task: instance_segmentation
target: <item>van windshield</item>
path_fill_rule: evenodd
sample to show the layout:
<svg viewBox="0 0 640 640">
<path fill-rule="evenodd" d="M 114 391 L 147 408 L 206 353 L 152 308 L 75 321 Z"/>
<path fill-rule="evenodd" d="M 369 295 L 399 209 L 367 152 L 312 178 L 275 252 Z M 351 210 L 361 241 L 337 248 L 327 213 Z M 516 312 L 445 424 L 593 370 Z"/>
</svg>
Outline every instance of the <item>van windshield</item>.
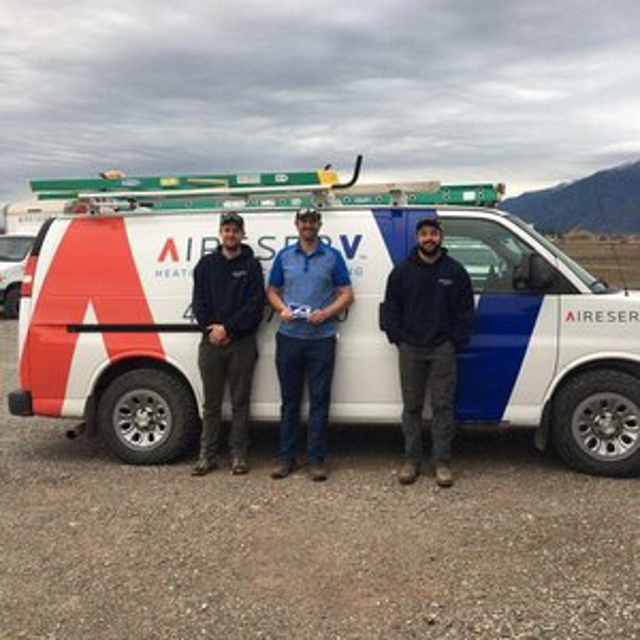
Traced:
<svg viewBox="0 0 640 640">
<path fill-rule="evenodd" d="M 513 214 L 506 214 L 509 220 L 523 229 L 531 235 L 556 257 L 560 261 L 566 265 L 584 284 L 590 288 L 593 293 L 607 293 L 612 291 L 611 287 L 588 272 L 579 264 L 563 252 L 546 237 L 534 229 L 532 225 L 528 224 Z"/>
<path fill-rule="evenodd" d="M 30 250 L 34 241 L 34 237 L 0 236 L 0 262 L 21 262 Z"/>
</svg>

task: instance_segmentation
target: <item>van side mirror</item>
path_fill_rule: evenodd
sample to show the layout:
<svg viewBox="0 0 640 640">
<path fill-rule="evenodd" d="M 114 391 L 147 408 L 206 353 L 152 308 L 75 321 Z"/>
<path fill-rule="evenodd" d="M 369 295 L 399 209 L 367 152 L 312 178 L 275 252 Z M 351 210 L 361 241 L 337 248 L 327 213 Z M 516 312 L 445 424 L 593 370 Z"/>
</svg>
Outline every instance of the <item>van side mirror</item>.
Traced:
<svg viewBox="0 0 640 640">
<path fill-rule="evenodd" d="M 554 267 L 538 254 L 531 254 L 529 257 L 529 263 L 528 267 L 529 275 L 529 285 L 530 289 L 539 291 L 548 288 L 554 281 L 556 272 Z"/>
</svg>

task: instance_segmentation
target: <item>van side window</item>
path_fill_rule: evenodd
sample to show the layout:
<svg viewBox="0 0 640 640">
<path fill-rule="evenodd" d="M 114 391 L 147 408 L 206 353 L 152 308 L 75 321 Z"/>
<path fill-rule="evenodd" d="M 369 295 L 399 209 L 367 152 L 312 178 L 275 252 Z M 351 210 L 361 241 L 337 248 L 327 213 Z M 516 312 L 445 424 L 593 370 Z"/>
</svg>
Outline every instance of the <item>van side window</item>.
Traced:
<svg viewBox="0 0 640 640">
<path fill-rule="evenodd" d="M 529 267 L 532 257 L 536 252 L 508 229 L 492 221 L 472 219 L 443 219 L 444 237 L 444 245 L 452 257 L 460 262 L 467 270 L 472 280 L 474 292 L 484 294 L 541 293 L 530 288 Z M 558 293 L 571 287 L 558 272 L 546 293 Z"/>
</svg>

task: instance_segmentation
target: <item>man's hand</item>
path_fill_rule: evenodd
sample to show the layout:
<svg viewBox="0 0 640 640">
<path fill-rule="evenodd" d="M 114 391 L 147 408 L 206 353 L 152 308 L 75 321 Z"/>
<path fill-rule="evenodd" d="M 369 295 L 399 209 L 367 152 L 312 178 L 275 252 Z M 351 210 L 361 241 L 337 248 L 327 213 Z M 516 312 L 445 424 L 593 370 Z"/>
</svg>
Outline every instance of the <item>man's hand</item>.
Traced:
<svg viewBox="0 0 640 640">
<path fill-rule="evenodd" d="M 224 346 L 230 343 L 231 340 L 227 334 L 225 327 L 221 324 L 213 324 L 206 328 L 209 330 L 208 338 L 211 344 L 218 346 Z"/>
<path fill-rule="evenodd" d="M 280 317 L 282 321 L 287 322 L 291 322 L 295 320 L 295 317 L 292 311 L 288 307 L 284 307 L 280 313 Z"/>
<path fill-rule="evenodd" d="M 330 316 L 326 310 L 322 309 L 317 309 L 312 311 L 309 315 L 307 319 L 308 323 L 316 325 L 321 324 L 328 320 Z"/>
</svg>

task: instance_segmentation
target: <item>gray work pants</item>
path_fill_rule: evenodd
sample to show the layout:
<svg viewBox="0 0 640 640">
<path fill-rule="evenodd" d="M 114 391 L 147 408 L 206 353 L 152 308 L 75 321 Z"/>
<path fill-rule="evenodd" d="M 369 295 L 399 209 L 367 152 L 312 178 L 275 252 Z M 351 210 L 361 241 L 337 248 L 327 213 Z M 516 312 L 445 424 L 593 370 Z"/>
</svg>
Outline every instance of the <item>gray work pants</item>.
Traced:
<svg viewBox="0 0 640 640">
<path fill-rule="evenodd" d="M 431 432 L 432 442 L 432 459 L 434 463 L 451 461 L 451 445 L 455 432 L 453 412 L 456 377 L 456 352 L 451 342 L 446 342 L 436 347 L 420 347 L 401 343 L 399 350 L 399 365 L 403 404 L 402 424 L 405 441 L 405 457 L 412 462 L 421 463 L 423 455 L 423 421 L 422 417 L 426 391 L 428 387 L 431 394 L 431 405 L 433 416 Z"/>
<path fill-rule="evenodd" d="M 232 412 L 232 420 L 229 438 L 229 447 L 232 457 L 246 457 L 249 443 L 248 429 L 249 409 L 253 375 L 258 354 L 255 334 L 232 341 L 228 346 L 218 346 L 211 344 L 206 337 L 200 342 L 198 362 L 203 385 L 204 402 L 203 407 L 203 421 L 200 451 L 201 458 L 212 460 L 219 453 L 221 442 L 221 413 L 225 384 L 228 380 Z"/>
</svg>

